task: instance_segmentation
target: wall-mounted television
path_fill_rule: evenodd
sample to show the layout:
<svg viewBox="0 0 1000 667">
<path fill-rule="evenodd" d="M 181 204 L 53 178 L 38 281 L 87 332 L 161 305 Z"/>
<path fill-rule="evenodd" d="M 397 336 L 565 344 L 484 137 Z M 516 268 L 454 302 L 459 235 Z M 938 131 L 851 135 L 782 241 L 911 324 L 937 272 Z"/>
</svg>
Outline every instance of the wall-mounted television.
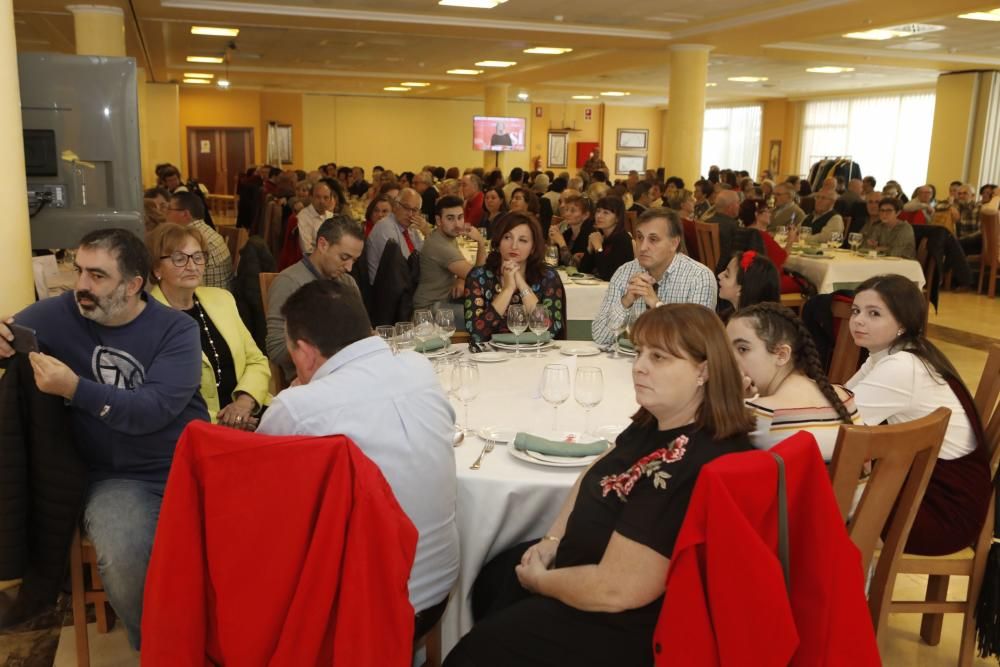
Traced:
<svg viewBox="0 0 1000 667">
<path fill-rule="evenodd" d="M 483 116 L 475 116 L 473 120 L 473 144 L 474 150 L 490 151 L 525 151 L 525 134 L 526 122 L 525 118 L 513 117 Z"/>
</svg>

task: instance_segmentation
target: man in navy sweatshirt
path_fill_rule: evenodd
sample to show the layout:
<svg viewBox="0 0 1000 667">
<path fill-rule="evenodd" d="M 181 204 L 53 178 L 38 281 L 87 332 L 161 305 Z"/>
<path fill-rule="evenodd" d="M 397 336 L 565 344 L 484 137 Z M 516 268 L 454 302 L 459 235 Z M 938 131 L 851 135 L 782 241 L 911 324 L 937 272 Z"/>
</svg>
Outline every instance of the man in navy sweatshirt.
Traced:
<svg viewBox="0 0 1000 667">
<path fill-rule="evenodd" d="M 37 386 L 42 392 L 63 397 L 70 405 L 78 447 L 89 469 L 90 483 L 84 516 L 85 527 L 98 552 L 100 571 L 110 602 L 124 623 L 133 648 L 139 648 L 143 587 L 161 502 L 176 442 L 188 421 L 209 418 L 199 391 L 202 358 L 198 326 L 189 316 L 147 298 L 143 289 L 152 261 L 143 242 L 127 230 L 109 229 L 88 233 L 81 241 L 75 260 L 78 276 L 74 291 L 33 304 L 12 317 L 0 318 L 0 364 L 14 354 L 11 330 L 4 324 L 13 322 L 36 330 L 40 352 L 29 354 Z"/>
</svg>

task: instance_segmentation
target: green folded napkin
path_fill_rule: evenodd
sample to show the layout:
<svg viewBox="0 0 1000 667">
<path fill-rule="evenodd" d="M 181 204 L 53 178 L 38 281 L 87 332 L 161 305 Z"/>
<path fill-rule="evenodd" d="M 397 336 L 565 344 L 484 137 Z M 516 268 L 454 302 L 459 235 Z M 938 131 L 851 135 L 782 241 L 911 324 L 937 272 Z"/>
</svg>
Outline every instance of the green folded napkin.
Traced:
<svg viewBox="0 0 1000 667">
<path fill-rule="evenodd" d="M 445 340 L 439 337 L 438 337 L 416 344 L 414 348 L 415 351 L 423 353 L 437 350 L 445 346 Z"/>
<path fill-rule="evenodd" d="M 803 255 L 823 255 L 823 250 L 820 248 L 805 247 L 802 251 Z"/>
<path fill-rule="evenodd" d="M 517 432 L 514 441 L 514 447 L 519 450 L 525 450 L 547 455 L 566 457 L 578 457 L 600 455 L 609 448 L 610 444 L 606 439 L 587 443 L 570 443 L 562 441 L 555 441 L 521 432 Z"/>
<path fill-rule="evenodd" d="M 567 266 L 558 268 L 563 271 L 568 275 L 571 276 L 575 275 L 579 273 L 579 268 L 572 266 Z"/>
<path fill-rule="evenodd" d="M 539 336 L 531 332 L 526 332 L 519 335 L 515 342 L 515 335 L 512 333 L 502 333 L 494 334 L 491 339 L 494 342 L 505 344 L 522 344 L 526 345 L 531 344 L 535 344 L 539 342 L 546 343 L 551 340 L 551 333 L 546 331 Z"/>
<path fill-rule="evenodd" d="M 618 343 L 619 347 L 626 350 L 633 351 L 635 349 L 634 345 L 630 339 L 626 337 L 620 337 Z"/>
</svg>

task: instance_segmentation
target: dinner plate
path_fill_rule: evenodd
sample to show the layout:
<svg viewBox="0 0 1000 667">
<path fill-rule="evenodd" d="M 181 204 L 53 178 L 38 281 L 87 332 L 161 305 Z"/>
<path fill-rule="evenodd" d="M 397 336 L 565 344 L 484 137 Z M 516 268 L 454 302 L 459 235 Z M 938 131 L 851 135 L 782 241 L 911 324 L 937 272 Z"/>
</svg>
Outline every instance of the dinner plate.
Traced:
<svg viewBox="0 0 1000 667">
<path fill-rule="evenodd" d="M 519 450 L 512 446 L 509 450 L 514 457 L 535 464 L 553 467 L 587 467 L 601 455 L 595 455 L 579 457 L 563 457 L 543 454 L 536 452 Z M 550 440 L 558 440 L 573 438 L 583 442 L 591 442 L 601 439 L 607 439 L 604 435 L 588 434 L 582 434 L 574 432 L 556 432 L 535 434 Z"/>
<path fill-rule="evenodd" d="M 635 349 L 630 350 L 624 347 L 619 346 L 618 350 L 620 354 L 628 356 L 633 357 L 637 356 L 637 353 Z M 614 349 L 612 346 L 612 353 Z"/>
<path fill-rule="evenodd" d="M 497 443 L 512 443 L 516 435 L 516 430 L 509 428 L 493 426 L 485 426 L 478 429 L 477 434 L 480 439 L 484 440 L 491 440 Z"/>
<path fill-rule="evenodd" d="M 478 362 L 491 363 L 503 362 L 509 359 L 509 355 L 505 352 L 487 351 L 488 352 L 483 352 L 472 354 L 470 358 L 474 361 Z"/>
<path fill-rule="evenodd" d="M 514 351 L 519 348 L 522 351 L 529 350 L 533 351 L 539 349 L 538 344 L 525 342 L 517 346 L 515 344 L 497 343 L 499 342 L 490 341 L 490 345 L 497 349 L 507 351 Z M 551 340 L 540 345 L 540 349 L 545 350 L 551 348 L 554 344 Z"/>
<path fill-rule="evenodd" d="M 459 348 L 452 347 L 450 348 L 440 348 L 431 352 L 421 353 L 425 357 L 430 359 L 444 357 L 459 354 L 463 351 Z"/>
<path fill-rule="evenodd" d="M 601 350 L 595 345 L 578 344 L 576 345 L 563 345 L 559 350 L 560 354 L 568 356 L 592 356 L 600 354 Z"/>
<path fill-rule="evenodd" d="M 584 285 L 586 286 L 601 285 L 602 281 L 595 279 L 573 279 L 571 282 L 576 285 Z"/>
</svg>

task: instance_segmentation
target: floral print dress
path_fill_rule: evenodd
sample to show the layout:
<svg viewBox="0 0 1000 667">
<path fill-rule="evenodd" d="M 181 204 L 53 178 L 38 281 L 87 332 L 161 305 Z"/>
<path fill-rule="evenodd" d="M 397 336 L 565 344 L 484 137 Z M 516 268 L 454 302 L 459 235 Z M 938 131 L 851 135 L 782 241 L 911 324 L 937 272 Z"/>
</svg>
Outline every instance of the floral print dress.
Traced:
<svg viewBox="0 0 1000 667">
<path fill-rule="evenodd" d="M 492 307 L 492 301 L 501 289 L 500 275 L 482 265 L 473 269 L 467 276 L 464 294 L 464 305 L 466 328 L 475 342 L 482 342 L 490 340 L 494 333 L 506 333 L 510 331 L 506 323 L 506 313 L 500 314 Z M 547 266 L 540 280 L 529 285 L 540 303 L 547 308 L 551 320 L 549 331 L 556 339 L 565 337 L 566 313 L 565 292 L 557 271 Z M 520 293 L 515 292 L 510 301 L 510 305 L 523 303 Z"/>
</svg>

